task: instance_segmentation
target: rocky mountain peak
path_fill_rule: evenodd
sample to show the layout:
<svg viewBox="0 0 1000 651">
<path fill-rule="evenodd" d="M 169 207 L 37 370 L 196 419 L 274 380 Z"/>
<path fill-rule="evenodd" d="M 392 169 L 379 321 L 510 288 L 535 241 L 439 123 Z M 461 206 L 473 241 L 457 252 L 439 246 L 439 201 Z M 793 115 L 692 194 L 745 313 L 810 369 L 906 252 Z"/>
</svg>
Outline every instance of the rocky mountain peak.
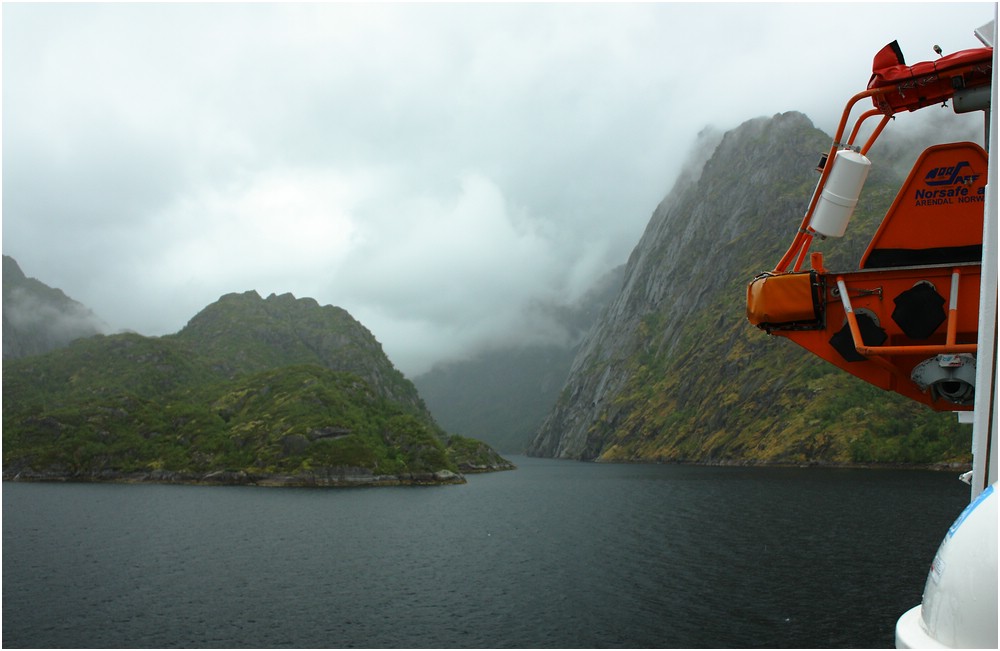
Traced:
<svg viewBox="0 0 1000 651">
<path fill-rule="evenodd" d="M 392 364 L 373 334 L 344 309 L 330 305 L 321 306 L 314 298 L 296 298 L 292 293 L 270 294 L 265 300 L 255 290 L 227 294 L 198 312 L 175 337 L 212 361 L 217 370 L 231 377 L 289 364 L 316 364 L 332 370 L 356 373 L 365 379 L 382 395 L 395 401 L 424 409 L 416 389 Z"/>
<path fill-rule="evenodd" d="M 722 135 L 705 130 L 684 174 L 654 212 L 627 265 L 622 289 L 580 347 L 565 387 L 528 450 L 533 455 L 579 459 L 636 460 L 756 460 L 849 459 L 848 443 L 821 431 L 828 421 L 813 418 L 820 424 L 777 435 L 784 428 L 774 410 L 808 392 L 805 382 L 781 393 L 774 391 L 792 374 L 830 377 L 829 383 L 842 383 L 832 367 L 825 367 L 793 345 L 780 346 L 746 324 L 744 297 L 748 281 L 776 262 L 794 234 L 817 181 L 815 164 L 831 141 L 801 113 L 791 112 L 750 120 Z M 872 175 L 853 222 L 859 227 L 825 253 L 830 265 L 854 265 L 872 230 L 894 195 L 892 173 L 882 171 Z M 799 422 L 818 402 L 804 399 L 786 412 L 786 423 Z"/>
</svg>

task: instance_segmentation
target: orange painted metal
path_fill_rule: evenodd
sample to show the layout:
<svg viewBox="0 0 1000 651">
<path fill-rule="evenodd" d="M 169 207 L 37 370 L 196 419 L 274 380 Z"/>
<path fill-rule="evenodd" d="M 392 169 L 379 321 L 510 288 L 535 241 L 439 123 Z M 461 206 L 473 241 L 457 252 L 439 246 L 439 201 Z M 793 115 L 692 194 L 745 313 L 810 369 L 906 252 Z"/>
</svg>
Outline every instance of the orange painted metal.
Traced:
<svg viewBox="0 0 1000 651">
<path fill-rule="evenodd" d="M 939 410 L 967 410 L 972 408 L 933 399 L 931 395 L 923 391 L 909 378 L 916 365 L 937 354 L 975 352 L 978 332 L 978 316 L 980 273 L 979 265 L 970 264 L 959 267 L 933 266 L 914 268 L 867 270 L 818 275 L 822 288 L 823 326 L 808 330 L 792 330 L 772 329 L 771 334 L 787 338 L 839 368 L 883 389 L 894 391 Z M 950 303 L 954 302 L 957 307 L 948 317 L 948 321 L 925 340 L 912 340 L 892 318 L 895 298 L 921 281 L 928 282 Z M 846 324 L 850 327 L 855 343 L 862 340 L 856 317 L 859 312 L 871 318 L 886 332 L 886 341 L 880 346 L 856 346 L 857 351 L 869 359 L 848 362 L 829 340 Z M 852 312 L 846 312 L 836 280 L 842 281 L 849 295 Z M 961 279 L 954 289 L 951 276 L 955 268 L 960 269 Z"/>
<path fill-rule="evenodd" d="M 933 146 L 925 150 L 919 157 L 861 259 L 860 267 L 867 268 L 874 252 L 887 250 L 914 253 L 966 247 L 982 247 L 983 215 L 987 175 L 987 154 L 979 145 L 969 142 L 960 142 Z"/>
<path fill-rule="evenodd" d="M 937 103 L 952 98 L 958 89 L 989 83 L 990 77 L 987 73 L 992 61 L 992 47 L 959 52 L 941 65 L 921 64 L 910 66 L 873 67 L 873 76 L 867 89 L 856 94 L 847 102 L 827 156 L 827 161 L 832 161 L 837 151 L 844 148 L 855 148 L 862 153 L 867 153 L 892 116 L 897 113 L 917 110 L 931 103 Z M 823 169 L 819 182 L 792 243 L 773 270 L 776 274 L 787 270 L 797 260 L 799 269 L 812 240 L 808 226 L 832 168 L 828 163 Z M 881 113 L 885 116 L 862 148 L 855 145 L 861 124 L 876 113 Z M 872 98 L 876 109 L 867 111 L 858 118 L 849 138 L 845 141 L 843 137 L 855 105 L 864 98 Z M 919 87 L 932 82 L 935 88 L 933 102 L 914 101 L 914 97 L 920 96 Z M 918 90 L 907 90 L 914 85 Z M 952 80 L 962 79 L 961 83 Z"/>
<path fill-rule="evenodd" d="M 895 60 L 894 43 L 878 53 L 868 89 L 853 96 L 846 105 L 813 195 L 791 244 L 772 272 L 758 276 L 748 288 L 748 320 L 771 334 L 788 338 L 826 361 L 878 387 L 895 392 L 939 410 L 971 410 L 972 404 L 955 404 L 920 387 L 911 377 L 915 367 L 939 355 L 975 354 L 977 348 L 980 275 L 987 155 L 981 146 L 967 142 L 936 145 L 924 150 L 861 258 L 857 270 L 829 271 L 824 267 L 822 253 L 810 250 L 816 235 L 808 226 L 828 179 L 836 152 L 849 148 L 865 155 L 895 113 L 915 110 L 951 98 L 957 91 L 989 82 L 992 48 L 966 51 L 932 62 L 906 66 Z M 918 310 L 932 315 L 917 328 L 901 306 L 916 294 L 933 297 L 928 305 L 919 301 Z M 856 103 L 870 97 L 875 106 L 858 117 L 847 140 L 842 140 Z M 861 147 L 856 144 L 863 122 L 881 113 L 882 119 Z M 813 272 L 801 271 L 808 256 Z M 809 278 L 813 291 L 804 290 L 805 279 Z M 865 332 L 878 341 L 864 341 Z M 947 305 L 946 313 L 937 303 Z"/>
</svg>

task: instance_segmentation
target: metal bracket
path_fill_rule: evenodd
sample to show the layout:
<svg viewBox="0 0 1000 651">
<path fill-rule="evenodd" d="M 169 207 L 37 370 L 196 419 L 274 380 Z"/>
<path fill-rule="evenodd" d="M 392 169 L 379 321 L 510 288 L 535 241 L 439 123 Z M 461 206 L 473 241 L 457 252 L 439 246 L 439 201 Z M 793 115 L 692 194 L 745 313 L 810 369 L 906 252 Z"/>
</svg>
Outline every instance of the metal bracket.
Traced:
<svg viewBox="0 0 1000 651">
<path fill-rule="evenodd" d="M 873 289 L 858 289 L 854 291 L 856 292 L 853 296 L 849 294 L 849 298 L 859 298 L 869 296 L 877 295 L 881 301 L 883 294 L 883 287 L 878 287 Z M 831 294 L 834 298 L 839 299 L 841 298 L 841 291 L 839 285 L 831 286 Z"/>
<path fill-rule="evenodd" d="M 852 150 L 857 153 L 860 153 L 861 149 L 861 146 L 848 143 L 844 142 L 834 141 L 833 145 L 839 149 L 847 149 Z"/>
</svg>

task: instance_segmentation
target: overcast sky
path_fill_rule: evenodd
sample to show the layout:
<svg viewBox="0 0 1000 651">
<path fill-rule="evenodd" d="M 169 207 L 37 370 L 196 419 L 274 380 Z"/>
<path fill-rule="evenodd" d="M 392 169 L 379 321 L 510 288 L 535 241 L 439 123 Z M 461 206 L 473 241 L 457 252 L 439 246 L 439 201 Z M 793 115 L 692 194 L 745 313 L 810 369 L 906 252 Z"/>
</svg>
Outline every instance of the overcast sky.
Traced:
<svg viewBox="0 0 1000 651">
<path fill-rule="evenodd" d="M 830 134 L 848 96 L 866 87 L 875 51 L 897 38 L 909 63 L 935 58 L 935 43 L 948 52 L 980 46 L 971 31 L 994 17 L 992 3 L 800 4 L 104 4 L 3 4 L 3 252 L 16 258 L 24 271 L 92 308 L 114 330 L 130 329 L 149 336 L 176 332 L 201 309 L 228 292 L 290 293 L 345 308 L 373 332 L 397 367 L 409 376 L 493 342 L 546 337 L 545 325 L 525 313 L 534 300 L 572 302 L 600 275 L 626 260 L 704 126 L 727 130 L 752 117 L 799 109 Z"/>
</svg>

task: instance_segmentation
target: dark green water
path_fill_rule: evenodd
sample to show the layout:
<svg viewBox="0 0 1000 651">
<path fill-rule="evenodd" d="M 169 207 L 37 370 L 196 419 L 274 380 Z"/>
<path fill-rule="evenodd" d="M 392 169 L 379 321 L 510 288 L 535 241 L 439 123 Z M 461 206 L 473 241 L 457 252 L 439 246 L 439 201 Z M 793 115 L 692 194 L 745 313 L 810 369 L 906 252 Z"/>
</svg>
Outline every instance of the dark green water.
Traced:
<svg viewBox="0 0 1000 651">
<path fill-rule="evenodd" d="M 468 485 L 431 488 L 323 489 L 7 483 L 3 485 L 3 647 L 560 647 L 892 647 L 895 618 L 919 602 L 929 564 L 949 525 L 968 502 L 968 488 L 951 473 L 868 470 L 718 468 L 595 464 L 514 458 L 518 471 L 470 476 Z"/>
</svg>

